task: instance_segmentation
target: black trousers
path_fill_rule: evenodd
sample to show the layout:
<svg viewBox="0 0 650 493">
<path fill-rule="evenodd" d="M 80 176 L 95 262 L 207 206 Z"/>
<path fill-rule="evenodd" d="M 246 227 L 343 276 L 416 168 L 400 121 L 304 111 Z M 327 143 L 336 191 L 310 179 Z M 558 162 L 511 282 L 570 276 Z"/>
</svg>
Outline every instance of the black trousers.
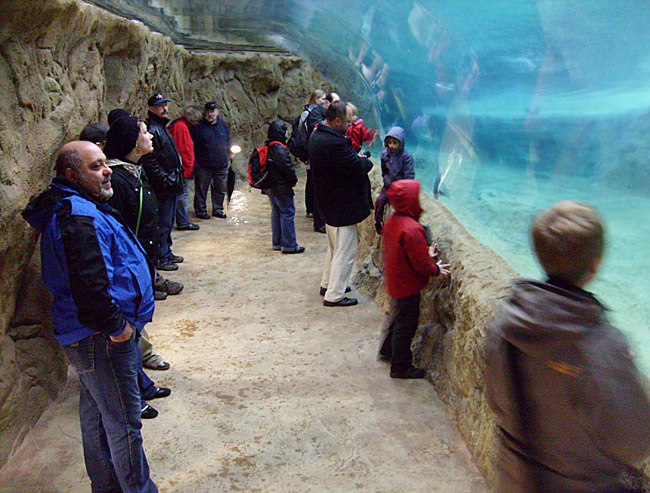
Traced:
<svg viewBox="0 0 650 493">
<path fill-rule="evenodd" d="M 311 168 L 307 170 L 307 178 L 305 191 L 306 209 L 307 213 L 313 213 L 313 224 L 314 230 L 325 229 L 325 220 L 317 201 L 315 194 L 315 186 Z"/>
<path fill-rule="evenodd" d="M 305 198 L 306 214 L 313 214 L 314 192 L 314 187 L 313 180 L 312 171 L 309 167 L 307 170 L 307 176 L 305 188 Z"/>
<path fill-rule="evenodd" d="M 223 204 L 227 191 L 227 184 L 228 168 L 217 168 L 196 166 L 194 171 L 195 177 L 195 187 L 194 204 L 195 214 L 207 214 L 207 209 L 206 204 L 208 189 L 211 193 L 212 213 L 219 212 L 223 212 Z"/>
<path fill-rule="evenodd" d="M 230 203 L 231 198 L 234 191 L 236 179 L 236 175 L 231 166 L 228 170 L 227 183 L 227 194 L 226 192 L 228 204 L 229 203 Z"/>
<path fill-rule="evenodd" d="M 380 350 L 380 355 L 391 358 L 391 371 L 396 372 L 405 371 L 412 366 L 412 361 L 411 342 L 417 330 L 420 312 L 420 293 L 406 298 L 399 299 L 393 298 L 392 303 L 392 318 L 388 329 L 388 333 L 385 338 Z"/>
</svg>

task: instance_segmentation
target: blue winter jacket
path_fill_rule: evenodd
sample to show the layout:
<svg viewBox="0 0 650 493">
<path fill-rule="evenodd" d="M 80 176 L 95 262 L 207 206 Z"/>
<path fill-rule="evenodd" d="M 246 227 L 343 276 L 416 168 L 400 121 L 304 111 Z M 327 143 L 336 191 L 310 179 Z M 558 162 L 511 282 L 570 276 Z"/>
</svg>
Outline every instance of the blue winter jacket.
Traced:
<svg viewBox="0 0 650 493">
<path fill-rule="evenodd" d="M 53 293 L 52 312 L 55 336 L 60 344 L 69 345 L 99 332 L 109 336 L 116 336 L 122 333 L 128 320 L 138 333 L 152 318 L 154 307 L 152 280 L 154 271 L 142 247 L 116 210 L 104 203 L 100 203 L 82 189 L 69 181 L 55 179 L 49 188 L 29 204 L 22 216 L 41 234 L 42 281 Z"/>
<path fill-rule="evenodd" d="M 399 150 L 393 153 L 389 152 L 388 148 L 384 149 L 381 155 L 381 162 L 382 174 L 385 187 L 389 187 L 394 181 L 405 179 L 415 179 L 414 163 L 412 155 L 405 149 L 405 130 L 400 127 L 396 126 L 391 128 L 386 137 L 393 137 L 400 141 L 402 145 Z"/>
</svg>

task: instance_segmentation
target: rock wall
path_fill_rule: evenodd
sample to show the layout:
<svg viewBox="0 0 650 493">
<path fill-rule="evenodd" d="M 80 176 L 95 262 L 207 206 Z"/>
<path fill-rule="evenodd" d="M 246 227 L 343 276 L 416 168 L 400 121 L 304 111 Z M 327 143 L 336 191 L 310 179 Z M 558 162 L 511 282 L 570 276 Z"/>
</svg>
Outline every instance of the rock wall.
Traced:
<svg viewBox="0 0 650 493">
<path fill-rule="evenodd" d="M 40 283 L 38 258 L 32 258 L 36 243 L 36 236 L 19 214 L 29 201 L 51 182 L 54 157 L 62 144 L 76 137 L 87 123 L 105 119 L 111 108 L 122 107 L 143 117 L 146 113 L 146 101 L 153 92 L 161 91 L 172 100 L 169 113 L 176 118 L 186 104 L 200 104 L 212 100 L 217 102 L 230 125 L 233 138 L 244 149 L 235 162 L 242 172 L 251 149 L 265 140 L 267 123 L 278 117 L 288 120 L 298 114 L 313 88 L 331 89 L 324 78 L 302 59 L 291 55 L 243 53 L 192 53 L 176 45 L 168 38 L 152 32 L 140 23 L 121 18 L 76 0 L 4 0 L 0 5 L 0 185 L 0 223 L 4 227 L 0 239 L 0 369 L 0 467 L 65 383 L 66 367 L 64 356 L 52 337 L 49 318 L 49 295 Z"/>
<path fill-rule="evenodd" d="M 519 276 L 502 258 L 475 240 L 443 204 L 422 193 L 421 202 L 424 212 L 419 222 L 430 226 L 434 240 L 438 245 L 442 260 L 451 264 L 452 275 L 448 286 L 443 286 L 437 278 L 433 278 L 422 293 L 420 327 L 414 339 L 414 355 L 418 365 L 429 370 L 429 378 L 439 394 L 455 414 L 459 428 L 476 464 L 490 481 L 493 476 L 493 421 L 484 396 L 483 365 L 481 358 L 481 343 L 488 323 L 499 300 L 505 297 L 511 280 Z M 382 265 L 380 239 L 374 230 L 373 219 L 368 219 L 361 225 L 355 282 L 367 294 L 373 297 L 388 314 L 390 301 L 381 281 Z M 375 196 L 379 193 L 380 175 L 376 165 L 371 179 L 375 184 Z"/>
</svg>

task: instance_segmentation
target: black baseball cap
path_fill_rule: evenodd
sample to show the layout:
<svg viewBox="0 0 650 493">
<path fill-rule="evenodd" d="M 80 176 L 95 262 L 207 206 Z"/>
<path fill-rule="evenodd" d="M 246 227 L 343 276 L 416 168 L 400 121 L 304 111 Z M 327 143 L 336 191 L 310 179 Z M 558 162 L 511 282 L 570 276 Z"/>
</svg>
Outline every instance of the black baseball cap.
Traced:
<svg viewBox="0 0 650 493">
<path fill-rule="evenodd" d="M 215 102 L 207 102 L 205 105 L 204 109 L 207 110 L 211 110 L 218 109 L 218 108 Z"/>
<path fill-rule="evenodd" d="M 170 100 L 166 98 L 160 93 L 155 94 L 149 98 L 148 102 L 148 106 L 155 106 L 162 103 L 169 102 Z"/>
</svg>

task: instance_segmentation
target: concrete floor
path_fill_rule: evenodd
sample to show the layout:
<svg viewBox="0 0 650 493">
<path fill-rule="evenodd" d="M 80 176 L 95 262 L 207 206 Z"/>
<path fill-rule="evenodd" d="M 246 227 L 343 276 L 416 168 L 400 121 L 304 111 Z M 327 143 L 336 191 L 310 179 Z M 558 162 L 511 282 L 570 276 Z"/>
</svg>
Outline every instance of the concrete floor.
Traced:
<svg viewBox="0 0 650 493">
<path fill-rule="evenodd" d="M 154 481 L 162 492 L 276 491 L 281 492 L 407 491 L 414 492 L 486 492 L 485 481 L 472 463 L 451 415 L 427 381 L 402 381 L 389 378 L 387 364 L 376 361 L 379 331 L 385 314 L 372 302 L 352 290 L 360 301 L 359 307 L 325 308 L 317 291 L 326 249 L 325 235 L 314 233 L 304 214 L 303 190 L 297 190 L 296 226 L 299 243 L 308 249 L 301 255 L 284 255 L 271 250 L 270 209 L 267 198 L 243 185 L 236 191 L 226 219 L 198 220 L 200 232 L 174 232 L 174 253 L 185 256 L 185 263 L 166 277 L 185 283 L 185 291 L 157 304 L 154 320 L 148 327 L 157 351 L 172 364 L 170 371 L 148 371 L 158 385 L 172 388 L 172 396 L 152 402 L 161 415 L 143 424 L 144 443 Z M 72 371 L 68 386 L 0 473 L 0 492 L 78 492 L 91 490 L 84 467 L 77 412 L 78 380 Z"/>
</svg>

